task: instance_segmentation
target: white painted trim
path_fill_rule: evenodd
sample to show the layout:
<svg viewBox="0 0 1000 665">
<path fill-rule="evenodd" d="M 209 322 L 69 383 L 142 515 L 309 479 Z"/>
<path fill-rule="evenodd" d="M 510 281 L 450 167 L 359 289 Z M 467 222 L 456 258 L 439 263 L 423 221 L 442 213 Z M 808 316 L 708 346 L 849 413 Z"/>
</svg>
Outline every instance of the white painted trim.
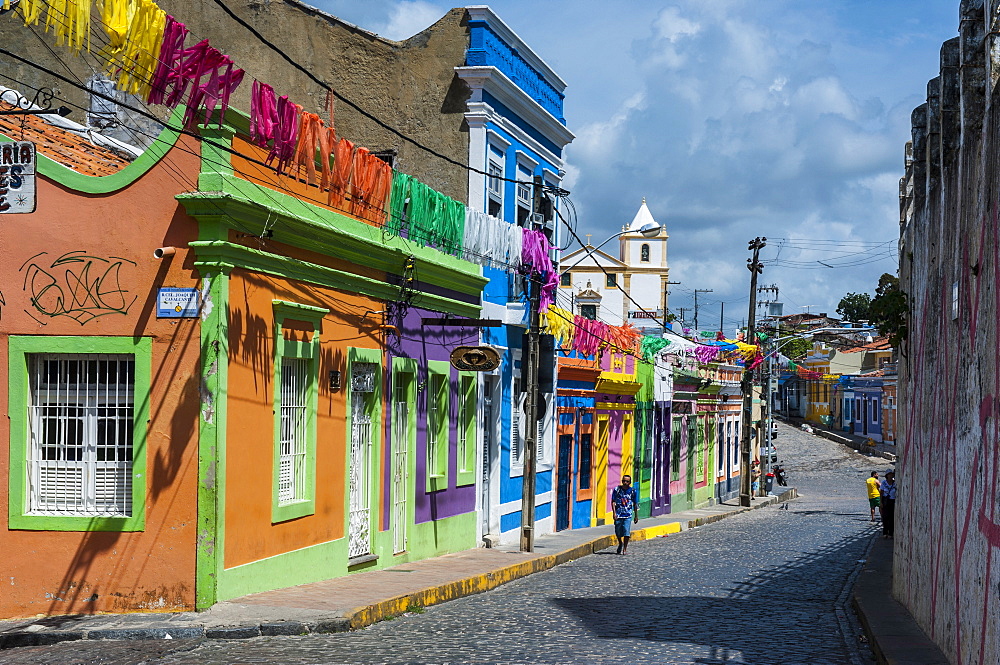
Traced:
<svg viewBox="0 0 1000 665">
<path fill-rule="evenodd" d="M 533 173 L 535 168 L 539 167 L 539 162 L 522 150 L 516 150 L 515 153 L 516 160 L 519 165 L 523 164 Z"/>
<path fill-rule="evenodd" d="M 563 175 L 565 171 L 561 168 L 564 163 L 563 159 L 557 156 L 515 124 L 503 116 L 498 114 L 494 109 L 484 102 L 470 102 L 466 105 L 471 111 L 466 113 L 466 118 L 471 116 L 478 118 L 481 113 L 485 113 L 488 121 L 505 131 L 526 147 L 529 148 L 550 164 L 559 168 Z M 506 139 L 494 133 L 493 135 L 498 137 L 506 143 Z"/>
<path fill-rule="evenodd" d="M 517 86 L 498 68 L 490 66 L 478 66 L 474 67 L 455 67 L 456 74 L 469 85 L 472 91 L 471 103 L 483 102 L 482 95 L 484 89 L 561 148 L 572 141 L 576 137 L 569 129 L 523 90 Z"/>
<path fill-rule="evenodd" d="M 488 143 L 496 144 L 497 146 L 501 148 L 501 152 L 505 153 L 513 145 L 506 138 L 491 129 L 487 129 L 487 139 Z M 484 107 L 490 110 L 484 114 L 487 121 L 492 120 L 491 116 L 497 115 L 488 105 L 483 104 Z"/>
<path fill-rule="evenodd" d="M 522 501 L 520 498 L 515 500 L 500 504 L 500 514 L 505 515 L 520 510 L 522 505 Z M 550 503 L 554 501 L 553 493 L 550 490 L 549 492 L 539 493 L 535 495 L 535 501 L 536 507 L 541 504 Z"/>
</svg>

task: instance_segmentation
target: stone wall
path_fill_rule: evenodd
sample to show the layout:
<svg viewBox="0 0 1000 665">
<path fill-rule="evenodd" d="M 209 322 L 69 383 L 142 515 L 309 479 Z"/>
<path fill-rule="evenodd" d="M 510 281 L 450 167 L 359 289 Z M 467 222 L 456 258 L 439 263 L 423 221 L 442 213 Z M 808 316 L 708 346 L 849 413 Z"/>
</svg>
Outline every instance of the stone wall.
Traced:
<svg viewBox="0 0 1000 665">
<path fill-rule="evenodd" d="M 224 0 L 226 5 L 290 57 L 373 116 L 420 143 L 460 163 L 468 164 L 468 135 L 463 123 L 468 89 L 454 74 L 453 68 L 464 64 L 469 39 L 465 9 L 452 9 L 434 25 L 401 43 L 387 40 L 295 0 Z M 190 28 L 189 44 L 205 38 L 248 72 L 232 103 L 242 111 L 249 111 L 250 76 L 273 86 L 278 94 L 287 94 L 295 102 L 324 117 L 325 91 L 227 15 L 214 0 L 157 0 L 160 7 Z M 340 101 L 336 107 L 337 134 L 375 151 L 397 148 L 397 167 L 447 195 L 467 202 L 468 178 L 466 170 L 422 150 Z M 101 70 L 98 53 L 105 40 L 95 31 L 90 54 L 74 56 L 64 47 L 57 47 L 54 35 L 44 33 L 43 26 L 25 27 L 17 14 L 0 15 L 0 39 L 7 49 L 82 84 Z M 51 87 L 74 108 L 73 121 L 86 122 L 84 109 L 90 106 L 89 96 L 71 83 L 64 82 L 32 66 L 0 56 L 0 85 L 20 89 L 30 98 L 37 87 Z M 153 109 L 162 119 L 165 109 Z M 94 8 L 95 25 L 100 13 Z"/>
<path fill-rule="evenodd" d="M 893 592 L 954 663 L 1000 663 L 1000 605 L 997 586 L 1000 582 L 1000 382 L 997 317 L 1000 307 L 1000 244 L 996 235 L 1000 202 L 1000 103 L 996 82 L 1000 76 L 1000 48 L 997 13 L 1000 0 L 962 0 L 958 36 L 942 44 L 939 75 L 927 84 L 927 101 L 912 112 L 912 140 L 906 151 L 906 173 L 900 184 L 901 222 L 900 253 L 901 286 L 910 296 L 910 333 L 899 359 L 899 482 Z"/>
</svg>

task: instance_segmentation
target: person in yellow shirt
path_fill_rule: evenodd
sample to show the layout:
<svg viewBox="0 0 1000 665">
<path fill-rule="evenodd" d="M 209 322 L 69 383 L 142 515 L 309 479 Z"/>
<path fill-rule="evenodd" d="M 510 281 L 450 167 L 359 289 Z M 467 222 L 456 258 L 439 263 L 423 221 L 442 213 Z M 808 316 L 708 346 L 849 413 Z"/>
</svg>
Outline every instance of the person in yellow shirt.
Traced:
<svg viewBox="0 0 1000 665">
<path fill-rule="evenodd" d="M 867 491 L 870 506 L 871 516 L 870 521 L 875 522 L 875 510 L 880 507 L 880 486 L 877 471 L 873 471 L 870 478 L 866 480 Z"/>
</svg>

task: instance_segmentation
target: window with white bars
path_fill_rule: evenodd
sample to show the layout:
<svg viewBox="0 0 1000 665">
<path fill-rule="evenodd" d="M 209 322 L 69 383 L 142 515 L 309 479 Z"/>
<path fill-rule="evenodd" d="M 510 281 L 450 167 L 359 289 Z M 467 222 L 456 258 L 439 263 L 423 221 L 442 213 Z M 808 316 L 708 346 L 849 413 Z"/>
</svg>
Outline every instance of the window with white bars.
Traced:
<svg viewBox="0 0 1000 665">
<path fill-rule="evenodd" d="M 428 470 L 431 476 L 444 476 L 447 462 L 446 455 L 447 448 L 446 443 L 447 431 L 446 424 L 447 416 L 446 412 L 447 404 L 447 397 L 444 393 L 447 389 L 447 377 L 432 373 L 429 377 L 429 390 L 427 400 L 428 434 L 427 450 L 428 454 Z"/>
<path fill-rule="evenodd" d="M 536 464 L 542 464 L 545 460 L 545 436 L 544 419 L 536 421 L 536 436 L 535 440 L 536 448 L 536 456 L 535 460 Z"/>
<path fill-rule="evenodd" d="M 30 443 L 27 453 L 27 514 L 50 515 L 128 517 L 132 516 L 132 474 L 134 447 L 135 361 L 132 355 L 68 354 L 34 354 L 29 357 L 29 413 Z"/>
<path fill-rule="evenodd" d="M 522 434 L 523 428 L 523 413 L 521 407 L 523 396 L 521 392 L 521 383 L 519 378 L 514 378 L 513 383 L 511 427 L 511 467 L 524 465 L 522 456 L 523 446 Z"/>
<path fill-rule="evenodd" d="M 279 504 L 284 504 L 307 500 L 307 459 L 308 449 L 307 445 L 309 408 L 308 395 L 310 360 L 303 358 L 283 358 L 281 366 L 278 499 Z"/>
</svg>

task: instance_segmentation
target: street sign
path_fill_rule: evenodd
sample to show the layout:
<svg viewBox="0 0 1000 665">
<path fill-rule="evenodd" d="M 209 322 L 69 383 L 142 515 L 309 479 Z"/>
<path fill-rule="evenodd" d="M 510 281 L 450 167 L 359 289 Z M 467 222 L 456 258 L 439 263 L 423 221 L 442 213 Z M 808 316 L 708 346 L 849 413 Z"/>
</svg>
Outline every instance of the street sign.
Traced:
<svg viewBox="0 0 1000 665">
<path fill-rule="evenodd" d="M 460 371 L 477 371 L 482 372 L 495 370 L 500 364 L 500 354 L 490 346 L 459 346 L 453 350 L 450 357 L 451 365 Z"/>
<path fill-rule="evenodd" d="M 158 289 L 157 306 L 157 318 L 192 318 L 199 316 L 199 291 L 195 288 L 173 288 L 167 287 Z"/>
<path fill-rule="evenodd" d="M 15 141 L 0 144 L 0 214 L 33 213 L 36 206 L 36 185 L 35 181 L 36 165 L 36 149 L 34 143 L 25 141 Z"/>
</svg>

